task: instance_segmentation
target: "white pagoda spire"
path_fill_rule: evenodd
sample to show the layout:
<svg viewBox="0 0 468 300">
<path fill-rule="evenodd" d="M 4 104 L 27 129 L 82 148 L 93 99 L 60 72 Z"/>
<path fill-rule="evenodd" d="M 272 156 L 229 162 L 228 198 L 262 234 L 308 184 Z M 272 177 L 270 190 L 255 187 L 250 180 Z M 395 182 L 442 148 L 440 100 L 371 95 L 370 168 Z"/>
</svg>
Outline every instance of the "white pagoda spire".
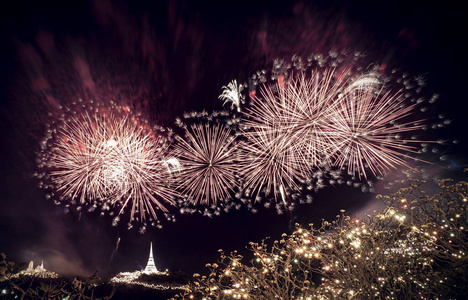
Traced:
<svg viewBox="0 0 468 300">
<path fill-rule="evenodd" d="M 153 256 L 152 241 L 150 244 L 150 250 L 148 262 L 146 268 L 145 267 L 144 273 L 158 273 L 158 271 L 155 265 Z"/>
</svg>

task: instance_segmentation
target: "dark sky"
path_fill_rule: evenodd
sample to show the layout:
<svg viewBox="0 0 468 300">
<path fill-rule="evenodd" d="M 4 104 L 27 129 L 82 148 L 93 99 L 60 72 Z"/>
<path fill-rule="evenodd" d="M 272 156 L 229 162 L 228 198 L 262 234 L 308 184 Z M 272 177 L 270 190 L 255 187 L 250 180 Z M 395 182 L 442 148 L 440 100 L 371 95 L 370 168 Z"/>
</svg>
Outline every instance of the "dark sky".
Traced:
<svg viewBox="0 0 468 300">
<path fill-rule="evenodd" d="M 427 79 L 427 90 L 441 94 L 437 109 L 454 121 L 449 130 L 437 133 L 447 140 L 460 139 L 460 144 L 441 150 L 450 156 L 449 164 L 466 167 L 466 105 L 467 59 L 465 44 L 467 21 L 464 15 L 465 7 L 447 4 L 431 4 L 425 1 L 282 1 L 277 4 L 272 1 L 201 2 L 185 1 L 107 1 L 12 1 L 0 4 L 0 99 L 1 103 L 0 208 L 0 250 L 6 253 L 8 258 L 19 262 L 44 260 L 45 268 L 62 273 L 92 274 L 96 269 L 103 275 L 138 269 L 146 264 L 149 242 L 153 241 L 156 263 L 159 268 L 192 272 L 202 272 L 206 263 L 216 260 L 220 248 L 227 250 L 244 249 L 249 241 L 259 241 L 267 235 L 274 239 L 289 230 L 288 216 L 276 214 L 275 210 L 262 210 L 256 214 L 242 210 L 211 219 L 197 215 L 177 217 L 177 222 L 165 224 L 163 229 L 150 229 L 143 236 L 136 231 L 110 225 L 110 218 L 101 218 L 95 214 L 64 214 L 63 208 L 46 199 L 35 178 L 35 155 L 49 117 L 47 113 L 80 98 L 84 100 L 97 99 L 129 104 L 134 110 L 142 111 L 151 122 L 169 125 L 185 111 L 222 109 L 222 102 L 217 99 L 223 85 L 236 78 L 245 81 L 252 72 L 270 66 L 273 59 L 280 57 L 291 58 L 294 54 L 327 53 L 332 49 L 364 51 L 369 60 L 396 66 L 413 74 L 424 74 Z M 295 221 L 306 224 L 332 218 L 343 208 L 351 212 L 362 211 L 374 206 L 374 195 L 346 187 L 330 187 L 315 194 L 313 205 L 302 206 L 294 213 Z M 437 176 L 453 175 L 445 171 L 434 170 Z M 121 242 L 111 261 L 112 253 L 120 236 Z"/>
</svg>

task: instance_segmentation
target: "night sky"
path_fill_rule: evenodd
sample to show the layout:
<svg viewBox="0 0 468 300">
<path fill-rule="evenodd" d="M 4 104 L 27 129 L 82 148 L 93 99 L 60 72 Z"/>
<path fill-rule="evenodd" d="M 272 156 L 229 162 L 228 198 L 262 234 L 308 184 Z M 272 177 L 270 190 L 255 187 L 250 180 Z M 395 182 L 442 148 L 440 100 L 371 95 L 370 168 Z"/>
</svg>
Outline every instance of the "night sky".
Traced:
<svg viewBox="0 0 468 300">
<path fill-rule="evenodd" d="M 269 67 L 275 57 L 291 58 L 294 54 L 327 53 L 333 49 L 365 52 L 367 60 L 387 64 L 415 75 L 423 74 L 427 81 L 426 90 L 440 95 L 436 110 L 453 121 L 449 128 L 434 132 L 434 139 L 459 140 L 459 144 L 442 146 L 440 154 L 450 157 L 445 162 L 436 161 L 428 168 L 433 178 L 459 177 L 461 168 L 468 166 L 466 152 L 468 148 L 466 129 L 468 125 L 466 87 L 467 56 L 465 43 L 467 26 L 466 7 L 447 4 L 430 4 L 425 1 L 283 1 L 238 1 L 234 2 L 162 1 L 103 1 L 10 1 L 0 3 L 0 144 L 0 251 L 16 262 L 43 261 L 46 269 L 64 274 L 90 275 L 97 269 L 102 276 L 143 268 L 146 264 L 150 240 L 153 244 L 156 266 L 162 269 L 202 272 L 206 263 L 215 261 L 218 256 L 217 250 L 243 250 L 249 241 L 259 241 L 268 236 L 275 240 L 284 232 L 289 232 L 290 216 L 276 214 L 275 210 L 261 209 L 256 215 L 244 209 L 212 218 L 195 215 L 178 215 L 176 223 L 165 223 L 163 229 L 149 229 L 144 235 L 123 226 L 111 227 L 111 218 L 91 213 L 64 213 L 64 209 L 47 200 L 34 175 L 36 168 L 36 154 L 51 112 L 78 99 L 108 101 L 129 105 L 135 111 L 141 111 L 150 122 L 169 126 L 186 111 L 222 110 L 222 101 L 217 99 L 223 87 L 234 78 L 244 82 L 256 70 Z M 319 223 L 322 218 L 331 219 L 343 208 L 349 213 L 365 212 L 378 205 L 374 195 L 349 187 L 339 186 L 324 189 L 315 194 L 313 204 L 300 206 L 293 214 L 293 222 L 304 224 Z M 119 237 L 121 242 L 113 255 Z"/>
</svg>

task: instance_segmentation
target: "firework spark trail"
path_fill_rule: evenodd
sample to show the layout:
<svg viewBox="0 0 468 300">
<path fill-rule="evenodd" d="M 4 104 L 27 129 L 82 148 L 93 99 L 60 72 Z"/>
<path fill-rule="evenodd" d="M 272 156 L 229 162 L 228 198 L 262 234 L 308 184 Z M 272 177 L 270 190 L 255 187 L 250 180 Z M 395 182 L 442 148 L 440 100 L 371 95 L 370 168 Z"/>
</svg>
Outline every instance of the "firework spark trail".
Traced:
<svg viewBox="0 0 468 300">
<path fill-rule="evenodd" d="M 307 79 L 304 73 L 293 76 L 287 85 L 279 88 L 278 92 L 284 104 L 281 109 L 283 124 L 289 138 L 294 140 L 293 145 L 295 145 L 296 153 L 300 153 L 303 158 L 302 163 L 307 166 L 307 173 L 316 170 L 325 162 L 329 163 L 329 156 L 326 154 L 330 152 L 336 147 L 330 133 L 333 129 L 329 125 L 329 117 L 337 109 L 338 103 L 336 100 L 339 94 L 346 82 L 343 76 L 337 79 L 335 77 L 335 70 L 326 70 L 321 74 L 317 72 L 312 73 L 311 78 Z M 269 99 L 273 96 L 270 92 L 267 98 Z"/>
<path fill-rule="evenodd" d="M 235 106 L 238 112 L 240 112 L 240 108 L 241 102 L 243 103 L 243 101 L 241 91 L 243 90 L 243 86 L 241 84 L 237 84 L 237 80 L 232 80 L 227 86 L 223 86 L 223 91 L 221 95 L 217 98 L 224 101 L 223 105 L 229 102 L 231 102 L 231 108 L 232 110 Z"/>
<path fill-rule="evenodd" d="M 405 106 L 402 102 L 402 92 L 393 93 L 373 90 L 372 88 L 350 90 L 346 93 L 340 102 L 340 106 L 331 117 L 334 129 L 333 138 L 337 146 L 334 155 L 335 165 L 341 167 L 346 165 L 349 173 L 367 178 L 366 169 L 370 170 L 375 175 L 381 175 L 386 170 L 394 169 L 398 166 L 408 166 L 403 158 L 411 157 L 405 153 L 417 153 L 416 143 L 421 141 L 405 139 L 401 138 L 402 133 L 420 130 L 423 125 L 418 125 L 422 120 L 398 123 L 413 114 L 416 104 Z"/>
<path fill-rule="evenodd" d="M 122 238 L 118 237 L 115 248 L 112 253 L 111 256 L 109 264 L 109 268 L 113 260 L 114 256 L 117 251 L 118 250 L 121 239 Z"/>
<path fill-rule="evenodd" d="M 168 144 L 163 136 L 158 135 L 145 124 L 141 124 L 139 120 L 128 113 L 121 111 L 117 113 L 111 112 L 75 113 L 63 116 L 57 127 L 52 129 L 42 146 L 42 161 L 40 165 L 44 167 L 54 189 L 54 193 L 58 193 L 61 201 L 98 206 L 105 210 L 109 207 L 120 207 L 118 215 L 123 214 L 126 210 L 130 210 L 130 222 L 135 221 L 158 220 L 157 210 L 168 211 L 165 205 L 173 205 L 177 194 L 169 187 L 170 177 L 164 164 Z"/>
<path fill-rule="evenodd" d="M 244 133 L 245 141 L 240 144 L 242 158 L 239 161 L 239 167 L 246 187 L 253 190 L 253 194 L 258 195 L 262 191 L 267 196 L 273 194 L 275 198 L 279 195 L 280 187 L 283 186 L 289 188 L 298 189 L 296 181 L 301 178 L 301 163 L 302 159 L 296 157 L 295 148 L 291 143 L 292 141 L 286 138 L 274 130 L 258 128 L 254 131 L 249 131 Z"/>
<path fill-rule="evenodd" d="M 247 159 L 243 160 L 245 164 L 242 168 L 246 185 L 258 192 L 264 187 L 266 196 L 273 192 L 276 198 L 281 186 L 296 190 L 299 188 L 297 181 L 305 178 L 329 161 L 330 157 L 328 153 L 334 152 L 336 148 L 335 142 L 330 133 L 329 117 L 338 107 L 336 100 L 345 85 L 345 76 L 334 80 L 335 70 L 326 70 L 322 73 L 314 72 L 309 80 L 303 72 L 292 76 L 286 85 L 281 81 L 272 86 L 265 85 L 261 91 L 261 98 L 252 98 L 252 106 L 248 108 L 244 114 L 244 123 L 247 129 L 242 133 L 246 140 L 242 145 Z"/>
<path fill-rule="evenodd" d="M 333 80 L 335 74 L 333 70 L 326 70 L 323 74 L 313 73 L 311 79 L 306 79 L 304 72 L 292 77 L 289 83 L 284 86 L 278 84 L 273 87 L 266 86 L 262 91 L 262 100 L 254 99 L 254 104 L 246 114 L 247 118 L 245 123 L 253 128 L 263 128 L 267 130 L 280 131 L 279 138 L 292 140 L 291 144 L 304 167 L 304 176 L 322 165 L 324 160 L 328 162 L 329 156 L 324 154 L 332 152 L 336 147 L 330 133 L 333 129 L 329 123 L 329 117 L 338 107 L 337 97 L 342 91 L 345 79 Z"/>
<path fill-rule="evenodd" d="M 177 185 L 182 194 L 186 196 L 189 201 L 195 204 L 208 204 L 211 202 L 215 204 L 219 201 L 226 201 L 230 196 L 236 185 L 235 173 L 237 172 L 237 167 L 235 164 L 235 139 L 231 134 L 231 130 L 218 123 L 217 125 L 200 124 L 192 125 L 185 133 L 186 139 L 178 137 L 178 142 L 175 146 L 175 153 L 181 166 L 180 170 L 176 177 Z"/>
</svg>

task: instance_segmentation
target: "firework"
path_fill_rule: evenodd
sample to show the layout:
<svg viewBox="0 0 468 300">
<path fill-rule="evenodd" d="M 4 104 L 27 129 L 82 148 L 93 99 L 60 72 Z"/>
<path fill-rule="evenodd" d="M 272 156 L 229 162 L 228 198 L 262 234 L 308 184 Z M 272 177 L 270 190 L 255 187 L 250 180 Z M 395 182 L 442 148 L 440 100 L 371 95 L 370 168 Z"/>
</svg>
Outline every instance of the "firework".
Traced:
<svg viewBox="0 0 468 300">
<path fill-rule="evenodd" d="M 156 210 L 168 212 L 166 206 L 174 204 L 175 192 L 168 186 L 170 177 L 165 164 L 168 144 L 164 136 L 151 129 L 148 125 L 131 114 L 128 108 L 113 108 L 107 109 L 98 105 L 95 109 L 89 109 L 83 112 L 73 112 L 69 114 L 63 114 L 59 121 L 52 126 L 47 137 L 42 144 L 42 150 L 40 156 L 40 167 L 44 170 L 46 178 L 53 190 L 53 194 L 57 194 L 60 202 L 64 203 L 82 205 L 89 205 L 93 208 L 100 207 L 105 210 L 114 207 L 118 208 L 118 216 L 130 209 L 130 221 L 140 221 L 145 224 L 147 220 L 157 220 Z"/>
<path fill-rule="evenodd" d="M 338 169 L 346 170 L 353 180 L 367 178 L 369 172 L 376 176 L 382 175 L 388 170 L 407 165 L 406 158 L 412 158 L 417 153 L 420 140 L 414 135 L 422 130 L 424 121 L 416 117 L 417 107 L 422 100 L 408 99 L 408 91 L 416 86 L 419 94 L 421 85 L 412 85 L 409 80 L 402 80 L 404 87 L 396 92 L 384 84 L 385 80 L 376 70 L 363 73 L 353 61 L 348 67 L 331 63 L 327 66 L 319 64 L 312 67 L 313 63 L 311 59 L 305 67 L 303 63 L 299 69 L 291 71 L 291 65 L 277 60 L 271 73 L 261 72 L 262 76 L 254 75 L 256 82 L 260 82 L 260 96 L 256 96 L 256 89 L 249 91 L 250 106 L 243 110 L 242 127 L 244 140 L 241 146 L 245 158 L 241 160 L 243 179 L 247 188 L 266 195 L 272 194 L 276 199 L 279 195 L 284 199 L 285 191 L 297 191 L 318 174 L 334 172 Z M 333 178 L 330 183 L 342 183 L 351 181 Z M 266 79 L 270 75 L 273 83 Z M 404 137 L 412 134 L 411 138 Z"/>
<path fill-rule="evenodd" d="M 239 163 L 243 180 L 246 188 L 252 190 L 254 195 L 259 195 L 261 191 L 265 196 L 274 195 L 275 197 L 281 194 L 285 187 L 295 189 L 299 188 L 296 182 L 301 178 L 301 163 L 302 159 L 298 157 L 295 151 L 295 147 L 287 137 L 283 136 L 276 131 L 263 129 L 258 129 L 244 133 L 245 141 L 241 142 L 242 158 Z"/>
<path fill-rule="evenodd" d="M 370 81 L 366 78 L 356 80 L 342 96 L 342 100 L 338 102 L 339 106 L 330 117 L 333 130 L 333 139 L 337 149 L 334 159 L 334 165 L 341 167 L 346 166 L 350 174 L 366 177 L 367 169 L 375 175 L 381 175 L 387 170 L 401 166 L 408 166 L 404 158 L 409 157 L 407 153 L 417 153 L 416 143 L 421 142 L 414 139 L 404 139 L 401 134 L 409 132 L 415 132 L 422 129 L 421 120 L 404 122 L 414 112 L 416 104 L 406 105 L 403 101 L 403 96 L 401 92 L 394 93 L 390 91 L 384 92 L 381 88 L 376 90 L 378 84 L 374 81 Z"/>
<path fill-rule="evenodd" d="M 344 80 L 334 80 L 334 74 L 332 70 L 327 70 L 323 73 L 315 73 L 308 79 L 302 71 L 297 75 L 292 75 L 288 83 L 284 83 L 284 77 L 279 77 L 277 83 L 273 85 L 264 85 L 261 91 L 261 97 L 252 99 L 252 105 L 246 110 L 244 122 L 247 129 L 243 134 L 246 138 L 246 142 L 243 147 L 249 159 L 243 160 L 248 164 L 242 168 L 247 186 L 258 191 L 265 186 L 265 194 L 284 195 L 283 188 L 289 188 L 297 190 L 300 186 L 296 183 L 310 176 L 313 172 L 329 163 L 330 157 L 329 153 L 333 153 L 336 147 L 329 121 L 329 117 L 337 108 L 336 100 L 344 85 Z"/>
<path fill-rule="evenodd" d="M 236 185 L 236 180 L 235 175 L 237 168 L 235 161 L 235 140 L 231 133 L 230 129 L 218 123 L 219 124 L 196 124 L 191 126 L 185 130 L 185 139 L 178 137 L 175 151 L 180 168 L 176 175 L 177 187 L 186 198 L 193 204 L 209 204 L 227 200 Z"/>
<path fill-rule="evenodd" d="M 240 106 L 242 101 L 243 104 L 243 96 L 241 92 L 242 92 L 243 88 L 242 84 L 237 84 L 237 80 L 233 80 L 226 86 L 222 86 L 223 90 L 222 94 L 218 97 L 220 100 L 224 100 L 224 101 L 223 105 L 229 102 L 231 102 L 231 109 L 235 109 L 233 108 L 236 107 L 238 112 L 240 112 Z"/>
</svg>

